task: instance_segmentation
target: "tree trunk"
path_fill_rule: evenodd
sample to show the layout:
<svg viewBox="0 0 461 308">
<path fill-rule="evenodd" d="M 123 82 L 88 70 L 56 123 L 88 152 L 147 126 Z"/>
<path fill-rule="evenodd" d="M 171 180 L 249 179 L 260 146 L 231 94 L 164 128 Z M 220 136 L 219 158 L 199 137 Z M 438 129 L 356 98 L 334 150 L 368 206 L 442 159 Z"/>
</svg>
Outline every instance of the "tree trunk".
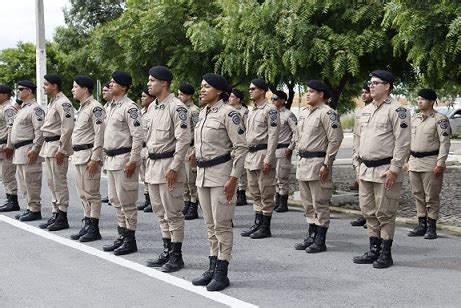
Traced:
<svg viewBox="0 0 461 308">
<path fill-rule="evenodd" d="M 295 93 L 294 89 L 295 85 L 295 83 L 293 82 L 289 82 L 287 83 L 288 91 L 288 99 L 286 104 L 286 108 L 288 109 L 292 109 L 291 108 L 293 101 Z"/>
<path fill-rule="evenodd" d="M 339 97 L 340 99 L 341 94 L 350 78 L 348 75 L 344 75 L 341 79 L 337 87 L 333 87 L 328 79 L 324 80 L 330 88 L 332 93 L 331 92 L 331 97 L 329 101 L 329 106 L 334 109 L 336 110 L 338 106 L 339 102 Z"/>
</svg>

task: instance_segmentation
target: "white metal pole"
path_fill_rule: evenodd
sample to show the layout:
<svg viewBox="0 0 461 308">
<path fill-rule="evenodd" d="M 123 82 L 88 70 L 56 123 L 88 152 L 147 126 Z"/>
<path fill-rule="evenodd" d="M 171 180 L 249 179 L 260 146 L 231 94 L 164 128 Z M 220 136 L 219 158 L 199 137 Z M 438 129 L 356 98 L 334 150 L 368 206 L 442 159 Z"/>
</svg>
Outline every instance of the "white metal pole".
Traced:
<svg viewBox="0 0 461 308">
<path fill-rule="evenodd" d="M 37 95 L 37 102 L 45 107 L 47 103 L 47 98 L 43 90 L 43 85 L 44 79 L 43 77 L 46 73 L 46 55 L 45 34 L 44 11 L 44 7 L 43 0 L 36 0 L 36 5 L 35 9 L 36 17 L 36 73 Z"/>
</svg>

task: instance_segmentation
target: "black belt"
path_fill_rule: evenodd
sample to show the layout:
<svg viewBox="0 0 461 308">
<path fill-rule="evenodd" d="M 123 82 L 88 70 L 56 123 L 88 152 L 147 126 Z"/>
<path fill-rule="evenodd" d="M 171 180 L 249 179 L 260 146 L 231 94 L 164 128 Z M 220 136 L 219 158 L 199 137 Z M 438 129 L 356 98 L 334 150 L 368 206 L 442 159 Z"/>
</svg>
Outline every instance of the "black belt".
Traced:
<svg viewBox="0 0 461 308">
<path fill-rule="evenodd" d="M 282 143 L 281 144 L 277 144 L 277 149 L 288 148 L 290 144 Z"/>
<path fill-rule="evenodd" d="M 417 158 L 421 158 L 429 156 L 434 156 L 439 154 L 439 150 L 433 150 L 435 151 L 425 152 L 418 152 L 410 151 L 410 155 Z"/>
<path fill-rule="evenodd" d="M 51 142 L 60 140 L 61 136 L 53 136 L 49 137 L 44 137 L 45 142 Z"/>
<path fill-rule="evenodd" d="M 7 143 L 7 139 L 6 138 L 4 139 L 0 139 L 0 144 L 6 144 Z"/>
<path fill-rule="evenodd" d="M 267 149 L 267 144 L 252 144 L 248 146 L 250 154 L 251 153 L 256 152 L 262 150 Z"/>
<path fill-rule="evenodd" d="M 26 141 L 22 141 L 17 143 L 13 145 L 15 149 L 17 149 L 21 147 L 26 145 L 34 143 L 33 142 L 33 140 L 24 140 Z"/>
<path fill-rule="evenodd" d="M 191 147 L 194 146 L 194 140 L 192 140 L 190 144 Z"/>
<path fill-rule="evenodd" d="M 385 158 L 377 160 L 361 160 L 361 162 L 365 164 L 367 168 L 374 167 L 378 167 L 384 165 L 390 164 L 393 157 L 389 157 Z"/>
<path fill-rule="evenodd" d="M 89 149 L 93 148 L 93 144 L 80 144 L 76 145 L 73 145 L 72 147 L 74 151 L 80 151 Z"/>
<path fill-rule="evenodd" d="M 148 155 L 149 159 L 156 160 L 170 158 L 174 156 L 175 150 L 161 153 L 149 153 Z"/>
<path fill-rule="evenodd" d="M 298 153 L 301 158 L 309 158 L 324 157 L 326 156 L 326 152 L 314 151 L 316 152 L 304 151 L 299 151 L 299 153 Z"/>
<path fill-rule="evenodd" d="M 127 153 L 131 152 L 131 148 L 121 148 L 117 149 L 109 150 L 104 150 L 107 156 L 111 157 Z"/>
<path fill-rule="evenodd" d="M 205 168 L 215 166 L 226 162 L 232 159 L 230 153 L 226 153 L 228 154 L 221 155 L 209 160 L 197 160 L 197 166 L 200 168 Z"/>
</svg>

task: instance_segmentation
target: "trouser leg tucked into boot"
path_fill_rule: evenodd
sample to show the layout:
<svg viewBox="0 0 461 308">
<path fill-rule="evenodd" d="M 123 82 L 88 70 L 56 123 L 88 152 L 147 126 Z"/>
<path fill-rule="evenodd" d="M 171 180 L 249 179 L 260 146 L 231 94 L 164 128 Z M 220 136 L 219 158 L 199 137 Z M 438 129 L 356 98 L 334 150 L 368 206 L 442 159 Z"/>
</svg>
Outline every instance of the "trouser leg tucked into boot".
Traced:
<svg viewBox="0 0 461 308">
<path fill-rule="evenodd" d="M 237 195 L 236 206 L 242 206 L 247 205 L 246 192 L 245 190 L 237 190 Z"/>
<path fill-rule="evenodd" d="M 381 250 L 381 239 L 380 239 L 376 237 L 371 237 L 369 238 L 370 244 L 370 249 L 361 256 L 357 256 L 353 258 L 353 262 L 357 264 L 371 264 L 375 261 L 376 261 L 378 257 Z"/>
<path fill-rule="evenodd" d="M 126 229 L 125 236 L 122 245 L 114 250 L 114 255 L 124 255 L 132 253 L 137 252 L 137 247 L 135 235 L 135 230 L 132 230 Z"/>
<path fill-rule="evenodd" d="M 387 268 L 393 265 L 393 261 L 391 253 L 391 249 L 393 240 L 383 240 L 382 243 L 382 249 L 377 260 L 373 262 L 373 267 L 382 269 L 383 268 Z"/>
<path fill-rule="evenodd" d="M 424 237 L 426 239 L 435 239 L 437 238 L 436 227 L 436 220 L 431 218 L 428 218 L 428 225 L 427 230 Z"/>
<path fill-rule="evenodd" d="M 322 252 L 327 250 L 326 243 L 325 245 L 326 238 L 326 234 L 328 229 L 327 227 L 317 226 L 317 231 L 316 235 L 314 239 L 314 243 L 308 247 L 306 248 L 306 252 L 309 253 L 317 253 Z"/>
<path fill-rule="evenodd" d="M 274 210 L 277 211 L 278 207 L 279 209 L 280 203 L 280 199 L 281 195 L 277 192 L 275 195 L 275 203 L 274 201 L 275 205 Z"/>
<path fill-rule="evenodd" d="M 76 234 L 72 234 L 71 237 L 72 240 L 78 240 L 84 235 L 87 233 L 90 226 L 90 218 L 88 217 L 84 217 L 84 219 L 82 219 L 83 224 L 81 228 Z"/>
<path fill-rule="evenodd" d="M 309 224 L 308 232 L 306 235 L 306 237 L 303 242 L 297 243 L 295 245 L 295 249 L 298 250 L 304 250 L 308 247 L 312 245 L 314 243 L 314 239 L 317 232 L 317 226 L 314 224 Z"/>
<path fill-rule="evenodd" d="M 267 216 L 263 215 L 263 220 L 261 225 L 259 229 L 250 235 L 251 238 L 254 239 L 260 239 L 264 238 L 271 237 L 271 232 L 270 228 L 271 220 L 271 216 Z"/>
<path fill-rule="evenodd" d="M 185 216 L 185 220 L 191 220 L 198 219 L 198 202 L 190 202 L 190 205 L 187 212 Z"/>
<path fill-rule="evenodd" d="M 263 218 L 263 214 L 261 213 L 255 213 L 255 218 L 254 223 L 248 230 L 244 231 L 241 232 L 241 236 L 245 237 L 249 237 L 250 235 L 258 230 L 262 224 Z"/>
<path fill-rule="evenodd" d="M 224 289 L 230 285 L 230 282 L 228 278 L 228 268 L 229 262 L 225 260 L 217 260 L 216 268 L 215 269 L 212 280 L 211 281 L 207 286 L 207 290 L 210 291 L 220 291 Z"/>
<path fill-rule="evenodd" d="M 50 231 L 58 231 L 66 229 L 70 228 L 69 227 L 67 216 L 67 212 L 64 212 L 60 210 L 58 210 L 58 215 L 54 223 L 50 225 L 49 225 L 47 229 Z"/>
<path fill-rule="evenodd" d="M 413 237 L 424 236 L 427 230 L 427 218 L 425 217 L 418 217 L 418 225 L 411 231 L 408 234 L 409 237 Z"/>
<path fill-rule="evenodd" d="M 138 211 L 139 210 L 143 210 L 149 206 L 151 205 L 150 198 L 150 197 L 148 193 L 144 193 L 145 199 L 144 203 L 140 205 L 137 206 Z"/>
<path fill-rule="evenodd" d="M 157 258 L 153 259 L 148 259 L 146 265 L 149 267 L 160 267 L 164 265 L 164 264 L 168 262 L 172 247 L 171 239 L 167 238 L 163 238 L 163 250 L 162 252 Z"/>
<path fill-rule="evenodd" d="M 182 243 L 180 242 L 172 242 L 172 249 L 168 262 L 164 264 L 161 268 L 162 272 L 170 273 L 171 272 L 175 272 L 183 268 L 184 264 L 182 256 Z"/>
<path fill-rule="evenodd" d="M 109 252 L 109 251 L 113 251 L 118 248 L 123 244 L 123 242 L 125 235 L 127 229 L 123 227 L 118 227 L 118 232 L 119 236 L 112 244 L 106 245 L 103 246 L 103 250 Z"/>
<path fill-rule="evenodd" d="M 102 238 L 99 228 L 99 219 L 95 218 L 90 218 L 90 223 L 88 231 L 80 238 L 80 242 L 89 242 L 99 240 L 103 239 Z"/>
<path fill-rule="evenodd" d="M 58 216 L 58 212 L 54 212 L 53 214 L 52 212 L 52 215 L 46 222 L 39 224 L 39 226 L 41 229 L 45 229 L 49 227 L 48 226 L 52 225 L 56 220 Z"/>
<path fill-rule="evenodd" d="M 287 206 L 288 199 L 288 195 L 280 195 L 279 206 L 274 210 L 279 213 L 287 212 L 288 210 L 288 204 Z"/>
<path fill-rule="evenodd" d="M 211 281 L 212 280 L 217 262 L 217 256 L 209 256 L 209 269 L 206 271 L 199 277 L 192 280 L 192 284 L 198 286 L 204 286 L 208 285 Z"/>
</svg>

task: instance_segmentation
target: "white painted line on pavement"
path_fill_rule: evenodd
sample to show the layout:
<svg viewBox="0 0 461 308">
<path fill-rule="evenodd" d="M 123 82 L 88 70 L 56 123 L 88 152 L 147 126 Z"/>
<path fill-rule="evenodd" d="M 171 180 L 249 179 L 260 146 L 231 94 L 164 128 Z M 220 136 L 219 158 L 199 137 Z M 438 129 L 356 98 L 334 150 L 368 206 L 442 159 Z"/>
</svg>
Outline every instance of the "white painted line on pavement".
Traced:
<svg viewBox="0 0 461 308">
<path fill-rule="evenodd" d="M 205 287 L 193 286 L 191 282 L 162 272 L 112 254 L 69 239 L 67 239 L 11 218 L 4 215 L 0 215 L 0 220 L 16 227 L 24 230 L 47 239 L 97 257 L 124 267 L 141 273 L 180 288 L 202 296 L 219 303 L 232 307 L 244 307 L 253 308 L 257 306 L 219 292 L 208 292 Z"/>
</svg>

